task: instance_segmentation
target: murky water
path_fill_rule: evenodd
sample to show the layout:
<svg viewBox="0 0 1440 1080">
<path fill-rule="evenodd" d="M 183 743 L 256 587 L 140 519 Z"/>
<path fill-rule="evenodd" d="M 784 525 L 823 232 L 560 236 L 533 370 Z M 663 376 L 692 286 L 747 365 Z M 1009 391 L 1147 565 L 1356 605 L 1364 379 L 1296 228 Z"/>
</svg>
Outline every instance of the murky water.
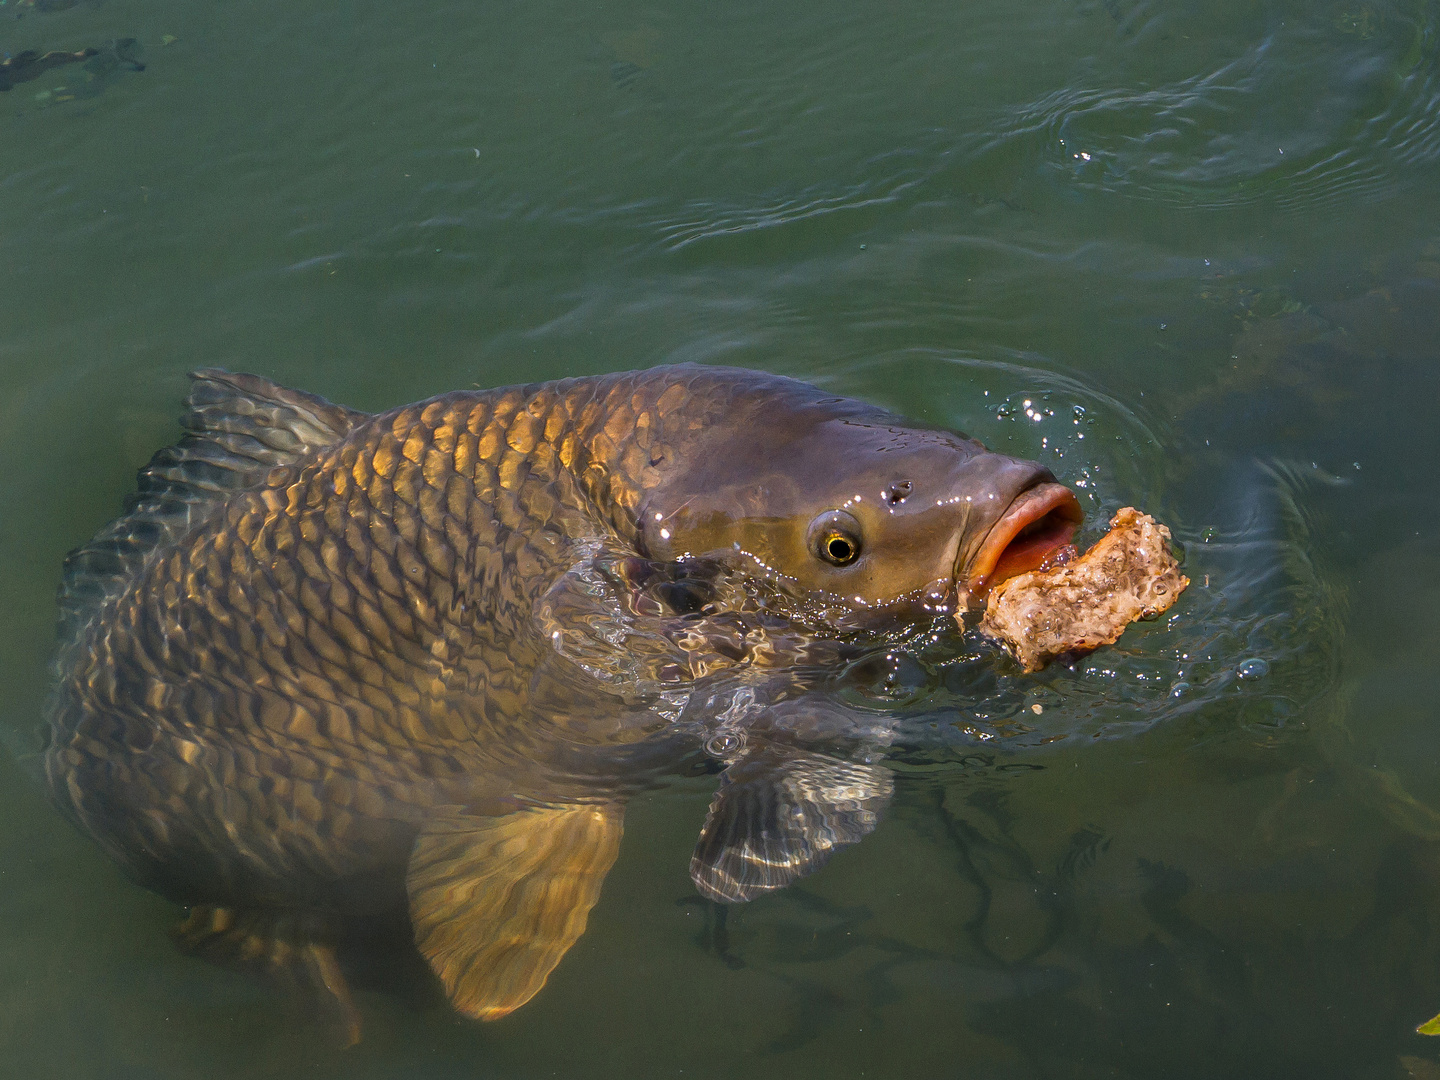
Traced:
<svg viewBox="0 0 1440 1080">
<path fill-rule="evenodd" d="M 1432 2 L 1089 0 L 793 4 L 435 4 L 0 0 L 0 53 L 101 50 L 0 92 L 0 727 L 0 1074 L 31 1077 L 1246 1076 L 1440 1077 L 1440 1043 L 1412 1032 L 1440 1009 L 1440 422 L 1440 6 Z M 1083 495 L 1093 524 L 1131 502 L 1174 525 L 1194 584 L 1175 611 L 1076 666 L 1027 677 L 976 641 L 925 647 L 858 697 L 904 716 L 894 805 L 876 834 L 797 887 L 721 915 L 696 897 L 685 870 L 714 780 L 685 780 L 640 799 L 589 931 L 529 1007 L 487 1027 L 460 1020 L 404 955 L 355 962 L 367 1038 L 342 1052 L 304 1009 L 262 982 L 179 954 L 166 937 L 178 909 L 133 885 L 53 813 L 31 777 L 61 557 L 113 515 L 150 451 L 174 439 L 185 370 L 207 364 L 257 371 L 360 408 L 381 408 L 449 389 L 682 361 L 726 362 L 800 376 L 1045 461 Z"/>
</svg>

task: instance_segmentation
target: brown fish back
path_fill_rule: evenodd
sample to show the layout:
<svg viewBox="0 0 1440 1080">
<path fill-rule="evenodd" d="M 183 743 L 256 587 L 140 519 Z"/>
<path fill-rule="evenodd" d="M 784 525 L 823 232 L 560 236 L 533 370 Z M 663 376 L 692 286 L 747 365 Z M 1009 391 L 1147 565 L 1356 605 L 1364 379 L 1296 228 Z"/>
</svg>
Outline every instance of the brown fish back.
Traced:
<svg viewBox="0 0 1440 1080">
<path fill-rule="evenodd" d="M 137 477 L 137 491 L 128 499 L 121 516 L 66 559 L 59 595 L 62 641 L 73 640 L 106 602 L 119 594 L 139 575 L 148 557 L 206 521 L 235 493 L 259 486 L 273 469 L 293 466 L 311 450 L 338 442 L 363 415 L 331 404 L 316 396 L 278 386 L 255 376 L 205 369 L 192 373 L 193 384 L 182 423 L 188 433 L 178 444 L 158 451 Z"/>
</svg>

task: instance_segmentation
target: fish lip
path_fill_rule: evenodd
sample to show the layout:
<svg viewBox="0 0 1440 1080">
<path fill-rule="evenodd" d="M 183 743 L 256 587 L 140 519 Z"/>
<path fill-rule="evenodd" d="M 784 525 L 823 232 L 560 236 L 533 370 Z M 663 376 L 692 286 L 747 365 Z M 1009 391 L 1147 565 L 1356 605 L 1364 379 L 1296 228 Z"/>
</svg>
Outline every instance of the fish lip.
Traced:
<svg viewBox="0 0 1440 1080">
<path fill-rule="evenodd" d="M 1043 550 L 1050 554 L 1065 546 L 1083 520 L 1084 514 L 1073 491 L 1064 485 L 1053 481 L 1040 481 L 1020 492 L 1000 518 L 990 529 L 970 565 L 968 575 L 957 575 L 968 598 L 983 599 L 990 589 L 1015 573 L 996 576 L 996 568 L 1006 550 L 1027 527 L 1051 517 L 1053 535 L 1046 537 Z"/>
</svg>

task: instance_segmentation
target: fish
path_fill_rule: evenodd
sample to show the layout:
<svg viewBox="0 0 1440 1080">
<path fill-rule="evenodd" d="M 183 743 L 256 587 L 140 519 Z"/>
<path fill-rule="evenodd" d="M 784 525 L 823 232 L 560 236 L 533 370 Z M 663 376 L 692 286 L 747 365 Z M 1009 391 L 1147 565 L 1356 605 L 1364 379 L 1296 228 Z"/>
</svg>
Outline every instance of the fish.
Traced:
<svg viewBox="0 0 1440 1080">
<path fill-rule="evenodd" d="M 124 38 L 111 41 L 102 48 L 88 47 L 74 52 L 51 51 L 42 55 L 33 50 L 27 50 L 0 60 L 0 92 L 9 91 L 14 85 L 35 79 L 49 69 L 73 63 L 83 63 L 87 79 L 93 81 L 120 69 L 123 64 L 131 71 L 144 71 L 143 48 L 135 38 Z"/>
<path fill-rule="evenodd" d="M 189 908 L 175 935 L 184 947 L 294 975 L 332 1005 L 353 1042 L 361 1022 L 336 951 L 350 926 L 398 912 L 456 1010 L 479 1021 L 500 1018 L 531 1000 L 582 933 L 621 843 L 626 800 L 677 773 L 718 772 L 720 781 L 689 865 L 701 896 L 735 904 L 786 886 L 873 831 L 892 793 L 885 718 L 843 706 L 826 690 L 846 663 L 909 629 L 960 618 L 998 582 L 1036 566 L 1067 545 L 1084 516 L 1075 495 L 1045 468 L 796 380 L 745 369 L 686 365 L 457 393 L 369 415 L 247 373 L 194 371 L 180 440 L 151 458 L 121 516 L 65 559 L 45 776 L 55 805 L 138 882 Z"/>
<path fill-rule="evenodd" d="M 42 54 L 30 49 L 0 60 L 0 92 L 7 91 L 17 84 L 35 79 L 48 70 L 71 63 L 83 62 L 100 54 L 99 50 L 91 47 L 73 52 L 53 51 Z"/>
</svg>

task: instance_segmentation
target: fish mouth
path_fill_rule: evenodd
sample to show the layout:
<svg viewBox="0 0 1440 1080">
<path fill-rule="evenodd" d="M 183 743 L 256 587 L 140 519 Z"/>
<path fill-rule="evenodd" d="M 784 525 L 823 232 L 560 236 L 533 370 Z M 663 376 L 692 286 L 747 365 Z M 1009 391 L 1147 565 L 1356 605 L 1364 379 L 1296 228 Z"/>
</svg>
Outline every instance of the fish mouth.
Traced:
<svg viewBox="0 0 1440 1080">
<path fill-rule="evenodd" d="M 989 531 L 974 559 L 964 584 L 970 598 L 982 599 L 993 587 L 1012 577 L 1044 566 L 1069 544 L 1084 516 L 1076 496 L 1067 486 L 1053 482 L 1041 482 L 1021 492 Z"/>
</svg>

